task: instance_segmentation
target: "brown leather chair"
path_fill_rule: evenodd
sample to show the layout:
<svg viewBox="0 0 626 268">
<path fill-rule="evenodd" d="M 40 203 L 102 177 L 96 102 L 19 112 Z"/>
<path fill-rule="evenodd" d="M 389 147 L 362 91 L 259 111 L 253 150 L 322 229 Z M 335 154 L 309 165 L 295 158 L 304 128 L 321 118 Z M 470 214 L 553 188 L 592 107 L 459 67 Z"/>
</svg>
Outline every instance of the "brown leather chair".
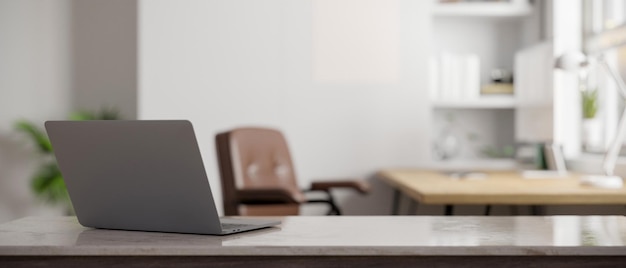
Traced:
<svg viewBox="0 0 626 268">
<path fill-rule="evenodd" d="M 216 146 L 222 185 L 223 203 L 225 215 L 298 215 L 300 205 L 306 203 L 325 203 L 329 205 L 328 215 L 340 215 L 341 211 L 335 203 L 330 191 L 334 188 L 352 188 L 363 194 L 369 192 L 369 187 L 365 182 L 356 180 L 349 180 L 314 182 L 308 191 L 321 191 L 327 193 L 327 198 L 308 200 L 302 190 L 298 188 L 294 168 L 285 138 L 278 130 L 264 128 L 239 128 L 216 135 Z"/>
</svg>

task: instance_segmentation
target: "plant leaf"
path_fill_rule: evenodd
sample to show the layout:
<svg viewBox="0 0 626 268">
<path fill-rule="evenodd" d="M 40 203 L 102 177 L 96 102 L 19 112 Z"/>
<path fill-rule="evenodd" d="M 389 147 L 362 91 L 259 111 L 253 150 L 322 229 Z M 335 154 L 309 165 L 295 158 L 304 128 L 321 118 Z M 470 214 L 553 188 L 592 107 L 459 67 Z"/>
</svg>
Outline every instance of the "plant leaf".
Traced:
<svg viewBox="0 0 626 268">
<path fill-rule="evenodd" d="M 49 163 L 41 168 L 35 176 L 32 181 L 31 187 L 38 196 L 47 201 L 51 203 L 66 203 L 69 199 L 65 184 L 61 173 L 56 163 Z"/>
<path fill-rule="evenodd" d="M 69 118 L 71 120 L 81 121 L 88 120 L 93 120 L 97 117 L 96 116 L 94 113 L 86 111 L 79 111 L 71 114 Z"/>
<path fill-rule="evenodd" d="M 85 120 L 118 120 L 120 117 L 119 111 L 116 108 L 105 107 L 96 112 L 81 111 L 70 114 L 70 120 L 84 121 Z"/>
<path fill-rule="evenodd" d="M 594 118 L 596 115 L 598 108 L 598 90 L 593 89 L 595 90 L 586 90 L 581 92 L 581 96 L 583 113 L 583 118 L 588 119 Z"/>
<path fill-rule="evenodd" d="M 32 123 L 24 120 L 16 122 L 16 129 L 26 133 L 33 139 L 41 152 L 46 153 L 52 153 L 52 146 L 49 139 L 45 133 L 38 128 Z"/>
<path fill-rule="evenodd" d="M 102 120 L 118 120 L 120 117 L 119 112 L 117 109 L 108 107 L 110 108 L 102 108 L 97 115 L 96 118 Z"/>
</svg>

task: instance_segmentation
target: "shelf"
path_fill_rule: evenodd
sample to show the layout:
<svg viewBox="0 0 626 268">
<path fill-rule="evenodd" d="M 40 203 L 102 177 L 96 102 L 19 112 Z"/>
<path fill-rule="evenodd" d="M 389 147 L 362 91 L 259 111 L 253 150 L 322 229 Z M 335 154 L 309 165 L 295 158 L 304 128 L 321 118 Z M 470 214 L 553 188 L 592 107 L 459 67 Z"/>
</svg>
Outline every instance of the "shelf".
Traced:
<svg viewBox="0 0 626 268">
<path fill-rule="evenodd" d="M 473 100 L 437 100 L 433 101 L 433 105 L 435 108 L 450 109 L 512 109 L 516 107 L 516 99 L 512 96 L 488 96 Z"/>
<path fill-rule="evenodd" d="M 480 17 L 505 18 L 529 16 L 532 12 L 532 5 L 525 1 L 514 0 L 510 2 L 469 2 L 447 3 L 438 3 L 434 5 L 433 14 L 436 16 L 457 16 Z"/>
</svg>

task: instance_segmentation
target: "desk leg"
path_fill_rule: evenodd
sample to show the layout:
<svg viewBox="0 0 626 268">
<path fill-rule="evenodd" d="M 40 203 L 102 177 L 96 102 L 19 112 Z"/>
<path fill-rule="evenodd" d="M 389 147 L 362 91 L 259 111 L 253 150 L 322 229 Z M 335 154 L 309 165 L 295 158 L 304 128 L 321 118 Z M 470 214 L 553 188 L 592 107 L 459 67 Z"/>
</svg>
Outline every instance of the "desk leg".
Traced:
<svg viewBox="0 0 626 268">
<path fill-rule="evenodd" d="M 445 206 L 445 215 L 448 216 L 453 215 L 453 205 L 448 205 L 450 204 L 446 205 Z"/>
<path fill-rule="evenodd" d="M 409 206 L 409 210 L 408 211 L 409 215 L 416 215 L 417 213 L 417 206 L 418 202 L 415 199 L 411 198 Z"/>
<path fill-rule="evenodd" d="M 487 216 L 489 216 L 491 211 L 491 205 L 486 205 L 485 211 L 484 215 Z"/>
<path fill-rule="evenodd" d="M 542 206 L 536 205 L 532 205 L 531 208 L 531 214 L 534 216 L 543 215 L 542 210 Z"/>
<path fill-rule="evenodd" d="M 518 206 L 516 205 L 511 205 L 510 207 L 511 215 L 515 216 L 519 215 L 519 213 Z"/>
<path fill-rule="evenodd" d="M 396 189 L 394 189 L 392 205 L 392 215 L 397 215 L 399 214 L 399 210 L 400 196 L 401 194 L 400 190 Z"/>
</svg>

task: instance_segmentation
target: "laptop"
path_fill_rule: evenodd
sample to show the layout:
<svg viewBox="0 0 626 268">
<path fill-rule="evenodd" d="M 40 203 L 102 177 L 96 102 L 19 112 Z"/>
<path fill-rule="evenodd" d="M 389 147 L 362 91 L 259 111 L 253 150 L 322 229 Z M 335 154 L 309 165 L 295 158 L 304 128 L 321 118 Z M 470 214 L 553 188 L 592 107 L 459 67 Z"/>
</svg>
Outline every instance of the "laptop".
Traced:
<svg viewBox="0 0 626 268">
<path fill-rule="evenodd" d="M 100 121 L 46 121 L 45 126 L 79 223 L 86 227 L 128 230 L 223 235 L 269 227 L 280 224 L 278 220 L 254 219 L 221 219 L 218 215 L 197 142 L 191 122 L 184 120 L 104 120 Z"/>
</svg>

